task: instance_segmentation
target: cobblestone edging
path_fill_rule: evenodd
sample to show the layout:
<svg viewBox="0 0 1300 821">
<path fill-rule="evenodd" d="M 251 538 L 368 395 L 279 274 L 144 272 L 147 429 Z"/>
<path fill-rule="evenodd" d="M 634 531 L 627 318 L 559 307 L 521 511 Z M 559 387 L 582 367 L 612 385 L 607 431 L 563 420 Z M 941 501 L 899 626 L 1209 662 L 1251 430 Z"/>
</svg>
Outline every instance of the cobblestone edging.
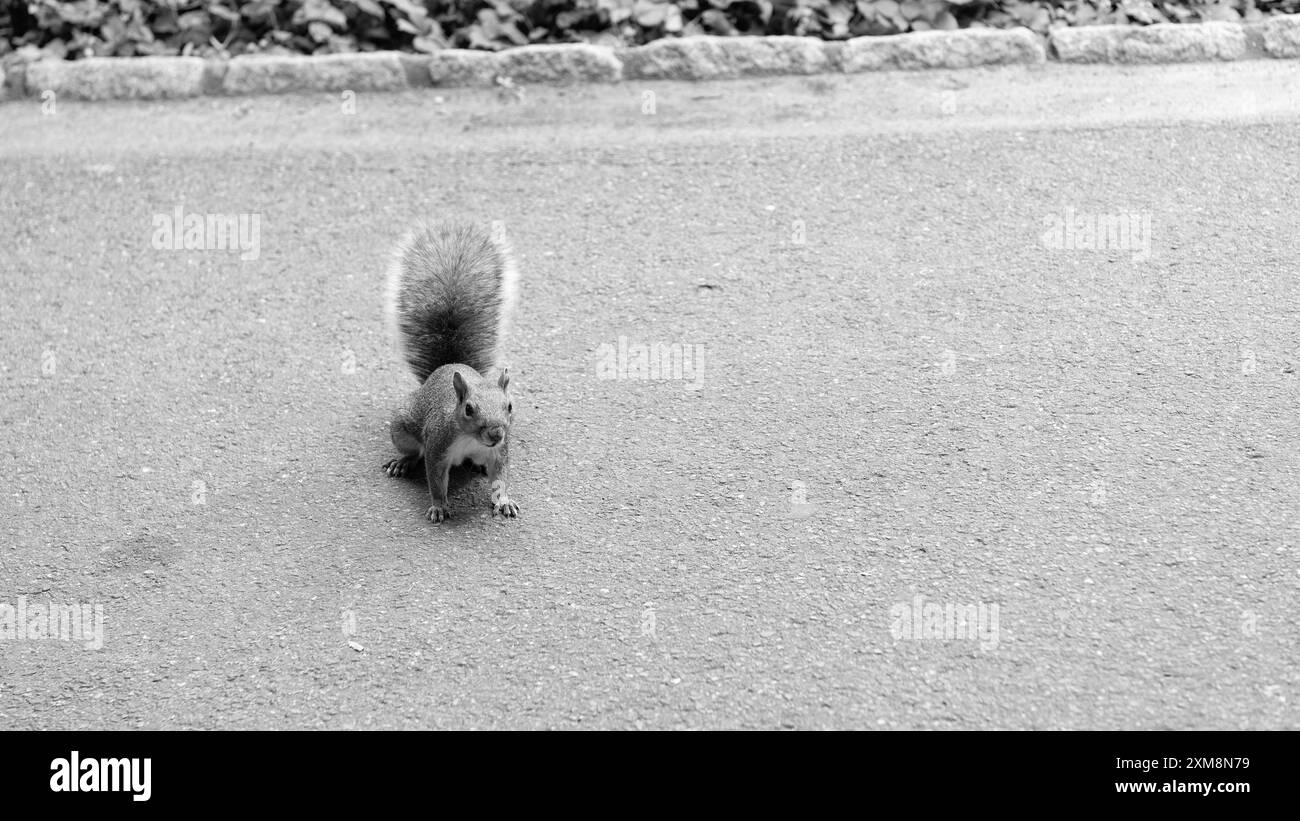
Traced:
<svg viewBox="0 0 1300 821">
<path fill-rule="evenodd" d="M 492 86 L 504 77 L 517 84 L 609 83 L 630 80 L 704 80 L 768 76 L 1043 63 L 1047 60 L 1074 63 L 1158 63 L 1300 57 L 1300 15 L 1273 17 L 1258 23 L 1165 24 L 1148 26 L 1096 26 L 1055 29 L 1046 41 L 1027 29 L 971 29 L 924 32 L 832 42 L 800 37 L 695 37 L 660 40 L 644 46 L 619 49 L 588 45 L 533 45 L 497 52 L 449 50 L 428 56 L 390 52 L 309 57 L 251 57 L 222 61 L 188 57 L 98 58 L 75 61 L 41 61 L 0 69 L 0 98 L 40 97 L 50 91 L 61 97 L 88 100 L 153 99 L 297 92 L 384 91 L 423 87 Z"/>
</svg>

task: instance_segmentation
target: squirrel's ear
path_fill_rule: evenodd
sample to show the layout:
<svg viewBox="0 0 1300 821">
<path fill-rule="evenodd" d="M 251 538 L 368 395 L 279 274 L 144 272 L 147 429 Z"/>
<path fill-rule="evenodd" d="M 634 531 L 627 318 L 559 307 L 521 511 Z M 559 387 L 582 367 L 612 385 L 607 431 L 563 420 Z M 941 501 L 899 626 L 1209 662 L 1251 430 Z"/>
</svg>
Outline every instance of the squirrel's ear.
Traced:
<svg viewBox="0 0 1300 821">
<path fill-rule="evenodd" d="M 498 382 L 499 388 L 504 391 L 508 389 L 509 381 L 510 377 L 508 368 L 503 368 L 500 374 Z"/>
<path fill-rule="evenodd" d="M 456 393 L 458 402 L 463 404 L 469 392 L 469 387 L 460 372 L 453 372 L 453 385 Z"/>
</svg>

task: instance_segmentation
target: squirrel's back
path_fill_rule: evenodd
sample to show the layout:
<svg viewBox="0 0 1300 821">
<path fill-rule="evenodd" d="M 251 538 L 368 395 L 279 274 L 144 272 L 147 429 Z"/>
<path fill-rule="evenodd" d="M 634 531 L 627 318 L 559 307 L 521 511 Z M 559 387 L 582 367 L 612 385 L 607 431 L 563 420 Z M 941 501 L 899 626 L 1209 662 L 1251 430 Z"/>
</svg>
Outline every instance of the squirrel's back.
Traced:
<svg viewBox="0 0 1300 821">
<path fill-rule="evenodd" d="M 389 324 L 402 357 L 422 383 L 438 367 L 448 364 L 465 364 L 482 374 L 502 364 L 504 340 L 517 295 L 518 276 L 513 257 L 504 239 L 472 225 L 450 223 L 424 227 L 407 236 L 399 245 L 388 274 L 387 312 Z"/>
</svg>

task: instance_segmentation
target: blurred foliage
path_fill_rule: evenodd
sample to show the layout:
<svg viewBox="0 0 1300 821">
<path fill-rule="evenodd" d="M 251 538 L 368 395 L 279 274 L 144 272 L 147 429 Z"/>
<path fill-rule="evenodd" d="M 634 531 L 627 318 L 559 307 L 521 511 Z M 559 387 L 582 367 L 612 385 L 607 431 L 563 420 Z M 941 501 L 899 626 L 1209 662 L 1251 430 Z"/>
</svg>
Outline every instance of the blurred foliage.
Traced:
<svg viewBox="0 0 1300 821">
<path fill-rule="evenodd" d="M 789 34 L 835 39 L 938 29 L 1024 26 L 1043 34 L 1053 26 L 1249 20 L 1300 10 L 1300 0 L 875 0 L 282 0 L 161 0 L 155 3 L 144 0 L 0 0 L 0 54 L 13 58 L 163 55 L 227 56 L 247 53 L 312 54 L 389 50 L 429 53 L 446 47 L 496 50 L 532 43 L 588 42 L 612 45 L 640 44 L 666 37 L 708 34 L 727 36 Z"/>
</svg>

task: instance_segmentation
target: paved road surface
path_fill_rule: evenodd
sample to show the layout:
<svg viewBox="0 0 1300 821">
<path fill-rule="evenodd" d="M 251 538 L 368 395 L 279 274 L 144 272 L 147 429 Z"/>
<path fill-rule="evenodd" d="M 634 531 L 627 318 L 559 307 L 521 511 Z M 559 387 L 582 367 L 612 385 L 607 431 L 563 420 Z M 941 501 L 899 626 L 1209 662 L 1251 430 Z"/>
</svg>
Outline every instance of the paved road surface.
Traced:
<svg viewBox="0 0 1300 821">
<path fill-rule="evenodd" d="M 834 728 L 1296 728 L 1300 723 L 1298 456 L 1300 63 L 1262 63 L 1137 69 L 1074 67 L 526 91 L 521 103 L 474 91 L 100 105 L 32 101 L 0 105 L 0 387 L 0 605 L 89 604 L 104 615 L 102 650 L 51 640 L 0 641 L 0 728 Z M 387 247 L 416 216 L 448 214 L 504 223 L 524 261 L 524 300 L 512 349 L 521 399 L 515 436 L 517 521 L 492 521 L 481 486 L 462 488 L 450 526 L 430 526 L 420 485 L 385 478 L 387 413 L 413 381 L 395 365 L 381 332 L 380 279 Z M 154 221 L 181 213 L 258 215 L 257 259 L 227 250 L 156 250 Z M 598 351 L 625 343 L 703 346 L 699 379 L 601 379 Z M 1068 210 L 1081 228 L 1122 216 L 1114 248 L 1053 248 L 1045 234 Z M 933 631 L 902 632 L 918 597 L 943 611 Z M 962 605 L 987 619 L 971 631 L 947 628 L 945 608 Z"/>
</svg>

